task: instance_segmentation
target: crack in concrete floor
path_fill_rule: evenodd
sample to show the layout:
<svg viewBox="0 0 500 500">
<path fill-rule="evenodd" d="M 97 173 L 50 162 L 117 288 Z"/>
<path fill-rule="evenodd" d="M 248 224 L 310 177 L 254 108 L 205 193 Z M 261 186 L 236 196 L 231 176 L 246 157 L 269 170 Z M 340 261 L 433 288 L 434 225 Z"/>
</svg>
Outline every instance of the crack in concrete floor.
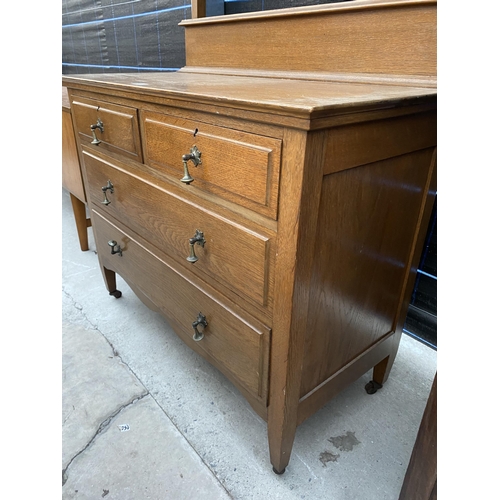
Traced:
<svg viewBox="0 0 500 500">
<path fill-rule="evenodd" d="M 112 421 L 125 409 L 141 400 L 145 397 L 149 395 L 149 391 L 147 391 L 138 397 L 134 396 L 134 399 L 126 403 L 119 408 L 104 420 L 100 424 L 96 432 L 86 445 L 77 453 L 73 456 L 66 467 L 62 471 L 62 486 L 64 486 L 68 479 L 68 470 L 75 459 L 89 448 L 97 438 L 104 430 L 108 428 Z"/>
<path fill-rule="evenodd" d="M 68 470 L 75 459 L 90 447 L 97 437 L 110 425 L 111 421 L 117 417 L 124 409 L 135 403 L 150 394 L 149 391 L 126 362 L 122 358 L 116 349 L 106 336 L 99 329 L 97 325 L 91 322 L 83 310 L 83 306 L 76 301 L 71 294 L 66 291 L 63 286 L 62 291 L 69 300 L 71 301 L 73 306 L 93 330 L 100 333 L 103 338 L 108 344 L 112 350 L 114 356 L 118 358 L 120 362 L 129 370 L 140 384 L 145 388 L 145 392 L 138 396 L 134 395 L 133 399 L 122 405 L 118 409 L 105 419 L 101 423 L 93 436 L 83 448 L 71 458 L 67 465 L 62 471 L 62 487 L 68 479 Z M 70 413 L 66 418 L 65 421 L 69 418 Z"/>
</svg>

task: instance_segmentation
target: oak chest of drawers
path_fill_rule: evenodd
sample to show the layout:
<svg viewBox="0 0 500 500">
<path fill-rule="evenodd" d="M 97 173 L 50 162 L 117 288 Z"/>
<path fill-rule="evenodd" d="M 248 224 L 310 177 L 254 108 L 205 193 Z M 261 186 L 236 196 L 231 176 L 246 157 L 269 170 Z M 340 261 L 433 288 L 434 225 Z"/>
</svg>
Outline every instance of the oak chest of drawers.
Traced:
<svg viewBox="0 0 500 500">
<path fill-rule="evenodd" d="M 193 349 L 220 369 L 237 387 L 260 416 L 267 421 L 271 461 L 275 472 L 282 473 L 289 461 L 296 427 L 348 384 L 373 368 L 373 381 L 366 390 L 374 393 L 386 380 L 395 357 L 435 191 L 436 136 L 435 47 L 435 1 L 379 2 L 362 1 L 272 12 L 185 21 L 187 66 L 175 74 L 144 73 L 65 76 L 62 83 L 68 88 L 99 260 L 108 292 L 117 298 L 116 273 L 125 279 L 146 305 L 164 314 L 177 334 Z M 250 55 L 260 36 L 270 38 L 257 55 Z M 305 48 L 294 54 L 291 42 Z M 392 40 L 385 40 L 383 27 L 390 31 Z M 334 43 L 341 34 L 345 44 Z"/>
</svg>

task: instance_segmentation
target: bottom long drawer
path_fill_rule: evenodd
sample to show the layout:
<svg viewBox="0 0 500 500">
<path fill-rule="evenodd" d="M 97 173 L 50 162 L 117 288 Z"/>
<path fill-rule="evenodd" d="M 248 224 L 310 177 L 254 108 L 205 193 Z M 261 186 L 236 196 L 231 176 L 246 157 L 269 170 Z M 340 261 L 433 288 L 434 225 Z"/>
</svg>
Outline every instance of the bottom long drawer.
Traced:
<svg viewBox="0 0 500 500">
<path fill-rule="evenodd" d="M 133 287 L 137 288 L 163 312 L 176 332 L 188 345 L 208 359 L 241 388 L 266 406 L 269 359 L 270 330 L 259 322 L 241 316 L 219 300 L 183 276 L 166 262 L 146 249 L 137 239 L 93 211 L 92 215 L 94 232 L 100 262 L 104 267 L 117 273 Z M 108 244 L 109 241 L 116 241 L 115 251 L 120 247 L 121 253 L 110 254 L 112 249 Z M 203 337 L 196 341 L 194 337 Z"/>
</svg>

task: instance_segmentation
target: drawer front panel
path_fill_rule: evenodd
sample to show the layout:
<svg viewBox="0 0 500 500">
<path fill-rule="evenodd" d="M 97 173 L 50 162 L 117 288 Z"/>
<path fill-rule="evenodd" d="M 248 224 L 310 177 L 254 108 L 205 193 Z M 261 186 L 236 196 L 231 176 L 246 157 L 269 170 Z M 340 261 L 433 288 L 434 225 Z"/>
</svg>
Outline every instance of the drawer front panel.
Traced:
<svg viewBox="0 0 500 500">
<path fill-rule="evenodd" d="M 137 109 L 76 96 L 72 101 L 72 108 L 76 124 L 76 129 L 82 143 L 88 146 L 115 152 L 142 162 L 142 158 Z M 101 141 L 98 145 L 91 144 L 94 138 L 90 126 L 98 124 L 98 119 L 102 124 L 102 132 L 99 128 L 95 129 L 96 138 Z"/>
<path fill-rule="evenodd" d="M 201 153 L 201 164 L 195 166 L 192 161 L 187 162 L 190 175 L 195 179 L 191 185 L 253 210 L 274 219 L 277 215 L 279 174 L 281 155 L 281 140 L 248 133 L 152 112 L 144 111 L 141 115 L 145 153 L 145 162 L 166 171 L 180 180 L 184 174 L 182 156 L 190 153 L 191 148 L 195 145 Z"/>
<path fill-rule="evenodd" d="M 246 299 L 251 299 L 260 305 L 267 306 L 269 301 L 270 262 L 271 238 L 257 233 L 189 202 L 160 187 L 121 169 L 117 164 L 105 162 L 85 152 L 84 159 L 87 176 L 90 201 L 99 206 L 101 210 L 119 220 L 157 247 L 183 264 L 189 266 L 196 273 L 205 273 Z M 107 206 L 101 203 L 104 199 L 102 187 L 107 185 L 108 179 L 113 184 L 113 193 L 105 194 L 110 202 Z M 197 231 L 202 232 L 205 241 L 203 246 L 197 243 L 190 245 L 190 239 L 194 237 Z M 187 258 L 193 253 L 198 259 L 195 263 L 189 264 Z"/>
<path fill-rule="evenodd" d="M 144 247 L 131 235 L 126 233 L 93 211 L 92 216 L 98 254 L 102 265 L 107 268 L 114 271 L 140 289 L 171 321 L 171 325 L 177 333 L 190 347 L 204 355 L 225 374 L 241 385 L 254 396 L 265 401 L 267 397 L 267 388 L 269 357 L 270 330 L 265 326 L 241 317 L 224 304 L 206 293 Z M 197 326 L 198 331 L 204 334 L 202 341 L 193 341 L 194 333 L 193 322 L 197 320 L 199 312 L 206 318 L 207 327 Z M 121 247 L 122 255 L 112 255 L 108 243 L 112 239 Z"/>
</svg>

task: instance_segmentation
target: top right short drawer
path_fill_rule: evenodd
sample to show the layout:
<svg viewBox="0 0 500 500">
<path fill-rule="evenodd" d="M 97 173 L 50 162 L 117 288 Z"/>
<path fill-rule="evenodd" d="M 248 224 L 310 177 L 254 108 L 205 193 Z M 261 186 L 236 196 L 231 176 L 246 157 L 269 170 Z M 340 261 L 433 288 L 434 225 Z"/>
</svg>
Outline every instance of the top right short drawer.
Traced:
<svg viewBox="0 0 500 500">
<path fill-rule="evenodd" d="M 281 139 L 250 133 L 150 111 L 141 111 L 141 118 L 145 163 L 178 178 L 180 183 L 185 174 L 183 156 L 191 154 L 192 148 L 196 146 L 201 162 L 196 167 L 193 161 L 187 160 L 187 168 L 193 180 L 189 185 L 197 188 L 276 220 L 277 216 L 279 179 L 282 143 Z"/>
</svg>

